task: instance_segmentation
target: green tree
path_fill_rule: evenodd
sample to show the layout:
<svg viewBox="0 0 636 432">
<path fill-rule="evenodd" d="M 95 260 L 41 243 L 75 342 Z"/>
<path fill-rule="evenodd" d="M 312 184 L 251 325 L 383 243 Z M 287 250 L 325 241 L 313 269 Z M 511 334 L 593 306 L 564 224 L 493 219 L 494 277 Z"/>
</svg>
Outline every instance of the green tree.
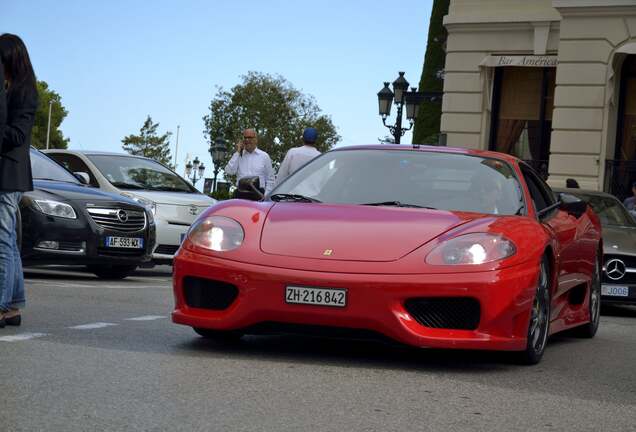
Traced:
<svg viewBox="0 0 636 432">
<path fill-rule="evenodd" d="M 270 155 L 275 168 L 279 166 L 287 151 L 294 146 L 302 145 L 302 134 L 305 127 L 315 127 L 318 131 L 317 149 L 321 151 L 329 150 L 341 139 L 329 116 L 322 114 L 314 98 L 303 94 L 282 77 L 256 72 L 250 72 L 241 77 L 242 82 L 228 91 L 218 88 L 216 94 L 209 105 L 209 113 L 203 117 L 205 127 L 204 134 L 208 141 L 212 142 L 220 136 L 228 142 L 228 152 L 223 160 L 213 162 L 223 168 L 234 152 L 234 144 L 242 138 L 242 131 L 246 128 L 255 128 L 258 134 L 258 147 Z"/>
<path fill-rule="evenodd" d="M 172 133 L 168 131 L 162 135 L 156 134 L 160 123 L 153 123 L 149 114 L 140 130 L 139 135 L 129 135 L 122 139 L 123 149 L 130 154 L 144 156 L 155 160 L 168 166 L 171 166 L 170 145 L 169 140 Z"/>
<path fill-rule="evenodd" d="M 443 92 L 443 75 L 445 64 L 445 45 L 447 33 L 443 25 L 443 17 L 448 14 L 450 0 L 434 0 L 430 19 L 426 53 L 423 70 L 419 84 L 419 91 L 432 92 Z M 440 131 L 441 113 L 441 97 L 434 101 L 425 100 L 420 107 L 413 134 L 413 143 L 428 144 L 437 144 Z"/>
<path fill-rule="evenodd" d="M 38 99 L 38 106 L 32 131 L 32 145 L 37 148 L 42 149 L 46 148 L 46 141 L 48 125 L 49 105 L 51 101 L 51 126 L 49 142 L 49 148 L 57 148 L 64 149 L 68 147 L 69 139 L 64 137 L 62 132 L 59 128 L 64 119 L 69 113 L 62 104 L 60 95 L 54 91 L 50 89 L 47 83 L 43 81 L 37 81 Z"/>
</svg>

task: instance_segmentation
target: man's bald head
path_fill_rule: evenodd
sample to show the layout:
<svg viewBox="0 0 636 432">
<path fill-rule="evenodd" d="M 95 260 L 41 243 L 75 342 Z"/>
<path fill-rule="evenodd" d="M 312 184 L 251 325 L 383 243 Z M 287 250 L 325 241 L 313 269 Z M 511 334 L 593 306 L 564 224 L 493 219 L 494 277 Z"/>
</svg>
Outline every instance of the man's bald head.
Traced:
<svg viewBox="0 0 636 432">
<path fill-rule="evenodd" d="M 251 153 L 256 149 L 258 140 L 256 130 L 252 128 L 248 128 L 243 131 L 243 142 L 245 150 Z"/>
</svg>

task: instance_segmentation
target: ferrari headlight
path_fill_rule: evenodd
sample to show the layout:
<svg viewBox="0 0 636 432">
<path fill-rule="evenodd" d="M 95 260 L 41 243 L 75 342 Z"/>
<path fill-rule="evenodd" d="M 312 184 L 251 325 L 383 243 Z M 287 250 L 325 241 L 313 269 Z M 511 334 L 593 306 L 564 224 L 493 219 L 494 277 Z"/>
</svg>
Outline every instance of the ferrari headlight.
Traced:
<svg viewBox="0 0 636 432">
<path fill-rule="evenodd" d="M 427 263 L 433 265 L 476 265 L 501 260 L 516 254 L 516 248 L 512 241 L 498 234 L 480 233 L 471 233 L 448 240 L 437 246 L 434 250 L 430 252 L 426 258 Z"/>
<path fill-rule="evenodd" d="M 197 246 L 219 252 L 229 251 L 238 248 L 242 243 L 244 239 L 244 231 L 241 225 L 233 219 L 221 216 L 212 216 L 197 220 L 188 232 L 187 237 L 190 242 Z"/>
<path fill-rule="evenodd" d="M 34 200 L 35 208 L 39 211 L 47 215 L 63 218 L 70 219 L 76 219 L 77 216 L 72 206 L 68 204 L 56 201 L 48 200 Z"/>
</svg>

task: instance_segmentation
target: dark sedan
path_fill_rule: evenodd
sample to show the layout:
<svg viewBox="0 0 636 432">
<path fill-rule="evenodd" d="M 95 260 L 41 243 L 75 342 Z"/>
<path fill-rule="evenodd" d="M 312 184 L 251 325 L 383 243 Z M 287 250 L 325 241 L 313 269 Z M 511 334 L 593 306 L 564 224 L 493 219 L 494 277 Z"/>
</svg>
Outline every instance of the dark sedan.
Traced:
<svg viewBox="0 0 636 432">
<path fill-rule="evenodd" d="M 603 192 L 574 189 L 555 189 L 555 191 L 566 192 L 576 196 L 588 203 L 598 215 L 602 226 L 603 247 L 604 251 L 602 279 L 602 303 L 627 303 L 636 304 L 636 223 L 630 214 L 619 200 L 612 195 Z"/>
<path fill-rule="evenodd" d="M 74 175 L 39 151 L 31 149 L 31 160 L 34 182 L 34 191 L 25 193 L 20 204 L 18 232 L 24 266 L 40 264 L 85 265 L 100 278 L 115 279 L 125 278 L 141 264 L 150 260 L 155 241 L 155 229 L 152 213 L 135 201 L 117 194 L 107 193 L 85 185 Z"/>
</svg>

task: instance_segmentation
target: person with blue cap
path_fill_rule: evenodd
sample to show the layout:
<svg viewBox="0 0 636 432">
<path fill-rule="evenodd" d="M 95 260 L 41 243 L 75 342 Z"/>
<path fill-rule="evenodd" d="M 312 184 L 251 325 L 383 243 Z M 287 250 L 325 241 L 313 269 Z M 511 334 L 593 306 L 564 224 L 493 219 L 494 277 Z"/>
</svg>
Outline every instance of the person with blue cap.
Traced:
<svg viewBox="0 0 636 432">
<path fill-rule="evenodd" d="M 304 130 L 303 137 L 304 145 L 302 146 L 291 148 L 287 153 L 279 169 L 276 180 L 276 184 L 280 184 L 283 180 L 289 176 L 312 159 L 321 154 L 316 148 L 316 142 L 319 134 L 315 128 L 309 127 Z"/>
</svg>

